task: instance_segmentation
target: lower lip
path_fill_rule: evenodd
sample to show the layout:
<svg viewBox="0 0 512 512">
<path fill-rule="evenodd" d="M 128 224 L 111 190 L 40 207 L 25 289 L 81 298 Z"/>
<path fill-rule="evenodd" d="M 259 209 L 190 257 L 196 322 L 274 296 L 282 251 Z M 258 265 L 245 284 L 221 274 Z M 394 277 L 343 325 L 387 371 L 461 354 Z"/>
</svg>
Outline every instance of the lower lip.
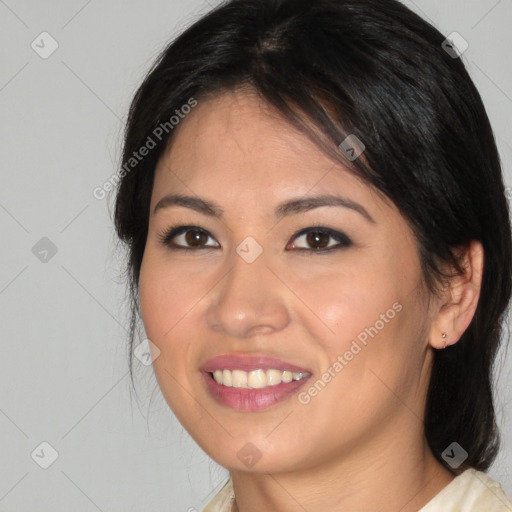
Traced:
<svg viewBox="0 0 512 512">
<path fill-rule="evenodd" d="M 273 405 L 284 400 L 294 393 L 298 389 L 309 379 L 309 376 L 298 380 L 293 380 L 288 383 L 284 383 L 259 389 L 252 389 L 228 387 L 217 383 L 210 373 L 203 372 L 203 377 L 210 393 L 216 401 L 225 406 L 238 410 L 251 412 L 264 410 Z"/>
</svg>

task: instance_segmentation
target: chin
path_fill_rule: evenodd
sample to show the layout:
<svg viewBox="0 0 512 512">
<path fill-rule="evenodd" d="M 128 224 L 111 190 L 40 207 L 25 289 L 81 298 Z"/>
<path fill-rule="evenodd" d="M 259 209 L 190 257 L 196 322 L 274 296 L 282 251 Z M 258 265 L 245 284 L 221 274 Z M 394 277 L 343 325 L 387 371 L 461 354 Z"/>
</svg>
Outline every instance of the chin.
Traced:
<svg viewBox="0 0 512 512">
<path fill-rule="evenodd" d="M 285 446 L 277 440 L 278 446 L 273 446 L 266 440 L 264 434 L 260 437 L 228 438 L 222 443 L 217 443 L 213 447 L 210 439 L 207 445 L 203 445 L 203 448 L 213 460 L 223 467 L 231 471 L 237 471 L 266 474 L 271 473 L 280 473 L 298 469 L 300 462 L 295 456 L 297 447 L 293 446 Z"/>
</svg>

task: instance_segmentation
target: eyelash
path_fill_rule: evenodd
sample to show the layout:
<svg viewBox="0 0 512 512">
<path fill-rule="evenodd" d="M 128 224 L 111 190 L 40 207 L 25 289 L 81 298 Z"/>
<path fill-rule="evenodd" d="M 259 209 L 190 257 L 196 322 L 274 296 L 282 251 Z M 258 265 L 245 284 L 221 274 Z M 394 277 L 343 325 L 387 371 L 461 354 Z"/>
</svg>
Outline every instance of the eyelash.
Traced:
<svg viewBox="0 0 512 512">
<path fill-rule="evenodd" d="M 293 240 L 310 232 L 318 234 L 327 235 L 340 243 L 332 247 L 320 249 L 298 247 L 292 250 L 307 252 L 314 254 L 323 254 L 352 246 L 352 242 L 348 236 L 341 232 L 318 225 L 298 230 L 291 238 Z M 172 250 L 177 250 L 194 251 L 208 249 L 215 249 L 218 247 L 207 246 L 198 248 L 175 245 L 171 243 L 172 239 L 178 235 L 191 231 L 196 231 L 213 238 L 207 231 L 197 226 L 191 225 L 175 225 L 168 228 L 163 232 L 158 235 L 158 239 L 161 244 Z"/>
</svg>

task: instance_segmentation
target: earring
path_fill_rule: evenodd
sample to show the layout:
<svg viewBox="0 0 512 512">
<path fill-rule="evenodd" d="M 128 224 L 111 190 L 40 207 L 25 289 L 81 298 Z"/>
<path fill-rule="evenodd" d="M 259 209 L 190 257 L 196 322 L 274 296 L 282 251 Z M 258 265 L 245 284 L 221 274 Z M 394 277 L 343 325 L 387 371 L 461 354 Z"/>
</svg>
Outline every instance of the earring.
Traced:
<svg viewBox="0 0 512 512">
<path fill-rule="evenodd" d="M 446 339 L 447 337 L 447 335 L 444 331 L 441 336 L 443 338 L 444 342 L 444 344 L 442 348 L 445 349 L 447 345 Z"/>
</svg>

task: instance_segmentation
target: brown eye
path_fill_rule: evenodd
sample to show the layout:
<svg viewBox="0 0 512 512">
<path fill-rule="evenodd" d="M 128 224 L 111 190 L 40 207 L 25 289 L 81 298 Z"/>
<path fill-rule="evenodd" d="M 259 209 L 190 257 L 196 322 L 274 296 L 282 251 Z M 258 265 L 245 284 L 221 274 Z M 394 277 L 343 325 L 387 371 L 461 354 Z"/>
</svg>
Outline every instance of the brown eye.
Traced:
<svg viewBox="0 0 512 512">
<path fill-rule="evenodd" d="M 312 253 L 316 252 L 321 253 L 348 247 L 352 245 L 351 240 L 343 233 L 323 227 L 318 227 L 316 228 L 310 228 L 302 229 L 291 238 L 296 241 L 292 243 L 291 248 L 302 251 L 307 251 Z M 301 246 L 296 242 L 302 238 L 305 240 L 305 245 Z"/>
<path fill-rule="evenodd" d="M 324 248 L 328 245 L 329 241 L 330 235 L 320 232 L 316 232 L 312 231 L 307 234 L 306 239 L 307 243 L 315 249 L 320 248 Z"/>
<path fill-rule="evenodd" d="M 197 247 L 205 244 L 209 237 L 203 231 L 195 230 L 188 230 L 185 234 L 185 241 L 191 246 Z"/>
<path fill-rule="evenodd" d="M 218 248 L 219 244 L 211 245 L 206 245 L 207 241 L 213 238 L 208 232 L 196 226 L 177 226 L 169 229 L 165 232 L 159 235 L 159 239 L 162 244 L 172 249 L 196 250 L 199 249 Z"/>
</svg>

